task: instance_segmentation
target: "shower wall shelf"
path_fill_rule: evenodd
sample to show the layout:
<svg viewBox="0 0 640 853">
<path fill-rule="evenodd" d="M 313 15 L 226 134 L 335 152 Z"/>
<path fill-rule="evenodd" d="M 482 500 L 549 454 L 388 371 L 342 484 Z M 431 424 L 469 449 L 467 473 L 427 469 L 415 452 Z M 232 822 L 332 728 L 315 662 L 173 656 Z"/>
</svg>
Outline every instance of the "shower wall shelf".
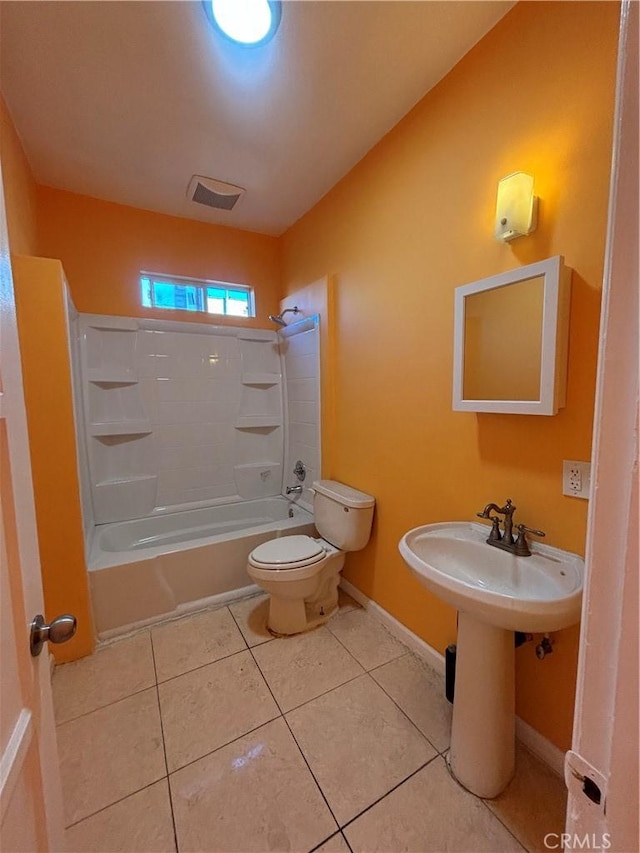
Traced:
<svg viewBox="0 0 640 853">
<path fill-rule="evenodd" d="M 87 375 L 87 380 L 92 383 L 100 385 L 133 385 L 138 383 L 138 377 L 125 371 L 103 370 L 105 369 L 90 369 L 86 371 Z"/>
<path fill-rule="evenodd" d="M 139 436 L 146 435 L 152 432 L 152 428 L 150 422 L 146 421 L 135 421 L 120 421 L 97 423 L 90 423 L 90 429 L 91 435 L 96 437 L 105 436 Z"/>
<path fill-rule="evenodd" d="M 128 484 L 146 481 L 155 481 L 158 479 L 157 475 L 132 475 L 134 476 L 122 477 L 117 477 L 110 479 L 96 482 L 96 486 L 100 487 L 103 486 L 111 486 L 126 485 Z"/>
<path fill-rule="evenodd" d="M 281 380 L 280 374 L 274 373 L 242 373 L 242 385 L 259 386 L 271 386 L 279 384 Z"/>
<path fill-rule="evenodd" d="M 265 461 L 261 462 L 242 463 L 234 466 L 234 470 L 243 471 L 249 471 L 253 470 L 280 467 L 282 463 L 278 461 Z"/>
<path fill-rule="evenodd" d="M 238 418 L 235 423 L 235 429 L 274 428 L 281 427 L 281 420 L 278 416 L 268 415 L 255 415 L 253 416 L 243 416 Z"/>
<path fill-rule="evenodd" d="M 139 324 L 137 320 L 133 318 L 119 317 L 112 317 L 104 315 L 84 315 L 90 318 L 87 327 L 102 331 L 128 331 L 135 332 L 139 329 Z"/>
<path fill-rule="evenodd" d="M 246 328 L 242 329 L 239 329 L 237 333 L 237 337 L 239 341 L 247 341 L 266 342 L 270 343 L 274 342 L 274 336 L 273 331 L 257 329 Z"/>
<path fill-rule="evenodd" d="M 282 461 L 264 461 L 238 464 L 234 466 L 234 477 L 238 493 L 243 498 L 265 497 L 269 495 L 278 494 L 281 488 L 282 478 Z"/>
</svg>

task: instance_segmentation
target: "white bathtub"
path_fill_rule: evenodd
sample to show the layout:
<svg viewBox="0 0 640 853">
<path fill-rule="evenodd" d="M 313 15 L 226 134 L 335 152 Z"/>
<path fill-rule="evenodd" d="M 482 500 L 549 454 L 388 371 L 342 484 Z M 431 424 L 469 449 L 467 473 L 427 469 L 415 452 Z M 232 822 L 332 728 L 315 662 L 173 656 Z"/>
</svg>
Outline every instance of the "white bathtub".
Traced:
<svg viewBox="0 0 640 853">
<path fill-rule="evenodd" d="M 312 514 L 282 497 L 273 497 L 96 526 L 92 539 L 88 563 L 90 585 L 96 629 L 101 638 L 107 638 L 168 616 L 176 615 L 245 596 L 255 590 L 246 571 L 247 556 L 253 548 L 269 539 L 285 535 L 302 534 L 315 535 Z"/>
</svg>

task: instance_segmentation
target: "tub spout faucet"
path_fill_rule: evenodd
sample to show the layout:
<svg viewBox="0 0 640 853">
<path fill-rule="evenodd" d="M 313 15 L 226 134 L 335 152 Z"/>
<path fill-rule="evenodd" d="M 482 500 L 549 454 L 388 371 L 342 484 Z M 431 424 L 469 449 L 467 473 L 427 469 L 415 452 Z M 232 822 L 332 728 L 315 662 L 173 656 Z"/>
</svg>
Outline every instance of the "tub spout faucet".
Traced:
<svg viewBox="0 0 640 853">
<path fill-rule="evenodd" d="M 286 495 L 297 494 L 301 494 L 303 489 L 302 485 L 297 485 L 293 486 L 287 486 L 286 489 Z"/>
</svg>

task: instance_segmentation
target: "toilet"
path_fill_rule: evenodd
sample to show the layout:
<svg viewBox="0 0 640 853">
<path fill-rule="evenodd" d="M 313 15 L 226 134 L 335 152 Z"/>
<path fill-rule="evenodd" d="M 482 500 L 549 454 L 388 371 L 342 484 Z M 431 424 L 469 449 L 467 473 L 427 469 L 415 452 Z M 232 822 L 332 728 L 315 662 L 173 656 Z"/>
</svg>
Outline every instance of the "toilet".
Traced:
<svg viewBox="0 0 640 853">
<path fill-rule="evenodd" d="M 313 483 L 314 523 L 322 539 L 301 535 L 287 536 L 273 539 L 256 547 L 249 555 L 247 572 L 256 584 L 270 594 L 268 627 L 271 632 L 278 635 L 292 635 L 306 631 L 326 621 L 337 608 L 339 576 L 345 560 L 345 552 L 361 550 L 369 540 L 375 502 L 375 498 L 336 481 L 322 480 Z"/>
</svg>

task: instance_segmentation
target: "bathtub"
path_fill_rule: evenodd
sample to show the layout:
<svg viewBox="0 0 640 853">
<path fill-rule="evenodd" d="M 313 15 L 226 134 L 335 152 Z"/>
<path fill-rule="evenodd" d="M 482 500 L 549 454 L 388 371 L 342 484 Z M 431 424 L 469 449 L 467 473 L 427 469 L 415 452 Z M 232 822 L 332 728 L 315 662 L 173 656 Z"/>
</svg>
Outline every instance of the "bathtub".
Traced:
<svg viewBox="0 0 640 853">
<path fill-rule="evenodd" d="M 275 537 L 298 534 L 316 535 L 312 514 L 281 496 L 172 513 L 134 520 L 100 525 L 94 528 L 89 550 L 88 571 L 94 617 L 99 638 L 107 639 L 142 625 L 246 596 L 257 590 L 246 572 L 247 556 L 256 546 Z"/>
</svg>

